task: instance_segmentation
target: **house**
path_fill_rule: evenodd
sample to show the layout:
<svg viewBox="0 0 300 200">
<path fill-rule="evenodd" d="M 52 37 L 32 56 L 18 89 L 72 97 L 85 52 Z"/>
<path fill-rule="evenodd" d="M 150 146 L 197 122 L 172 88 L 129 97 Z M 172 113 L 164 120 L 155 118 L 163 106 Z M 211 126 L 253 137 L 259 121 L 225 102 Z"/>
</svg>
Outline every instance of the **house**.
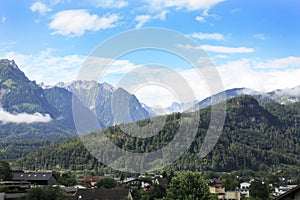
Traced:
<svg viewBox="0 0 300 200">
<path fill-rule="evenodd" d="M 274 196 L 278 196 L 281 195 L 294 188 L 298 186 L 296 185 L 288 185 L 286 186 L 279 186 L 277 189 L 277 186 L 274 190 L 273 196 L 274 194 Z"/>
<path fill-rule="evenodd" d="M 225 188 L 221 188 L 215 187 L 210 186 L 209 189 L 211 194 L 225 194 Z"/>
<path fill-rule="evenodd" d="M 246 197 L 249 198 L 250 194 L 250 190 L 251 184 L 252 183 L 244 182 L 240 184 L 240 193 Z"/>
<path fill-rule="evenodd" d="M 77 188 L 73 186 L 73 187 L 60 186 L 60 189 L 64 192 L 62 193 L 66 196 L 75 196 L 75 195 L 78 190 Z"/>
<path fill-rule="evenodd" d="M 91 186 L 95 186 L 96 183 L 100 180 L 100 176 L 85 176 L 87 177 L 80 178 L 79 181 L 81 183 L 90 183 Z"/>
<path fill-rule="evenodd" d="M 124 180 L 120 181 L 121 184 L 125 184 L 132 187 L 134 186 L 138 186 L 142 184 L 140 179 L 138 178 L 125 178 Z"/>
<path fill-rule="evenodd" d="M 142 182 L 141 187 L 143 190 L 147 192 L 151 190 L 151 184 L 146 182 Z"/>
<path fill-rule="evenodd" d="M 27 173 L 21 172 L 15 172 L 17 173 L 13 173 L 13 177 L 12 180 L 15 181 L 26 181 L 32 183 L 30 184 L 47 186 L 52 185 L 56 185 L 57 183 L 57 178 L 53 173 L 45 172 L 31 172 Z"/>
<path fill-rule="evenodd" d="M 130 191 L 131 190 L 118 188 L 119 189 L 79 189 L 76 193 L 74 200 L 131 200 L 133 199 Z"/>
<path fill-rule="evenodd" d="M 210 186 L 209 189 L 211 194 L 215 194 L 218 195 L 218 199 L 221 200 L 240 200 L 241 198 L 240 192 L 238 191 L 225 191 L 225 188 L 219 187 L 214 187 Z"/>
<path fill-rule="evenodd" d="M 277 197 L 275 200 L 296 200 L 300 199 L 300 185 L 296 186 L 298 187 L 295 187 L 292 189 Z"/>
<path fill-rule="evenodd" d="M 218 187 L 222 187 L 222 181 L 218 178 L 216 178 L 215 177 L 214 182 L 217 188 Z"/>
<path fill-rule="evenodd" d="M 238 191 L 228 191 L 223 195 L 218 195 L 218 199 L 221 200 L 240 200 L 241 198 L 240 192 Z"/>
<path fill-rule="evenodd" d="M 206 180 L 208 184 L 208 185 L 218 187 L 222 187 L 222 182 L 219 178 L 215 178 L 213 179 L 208 179 Z"/>
</svg>

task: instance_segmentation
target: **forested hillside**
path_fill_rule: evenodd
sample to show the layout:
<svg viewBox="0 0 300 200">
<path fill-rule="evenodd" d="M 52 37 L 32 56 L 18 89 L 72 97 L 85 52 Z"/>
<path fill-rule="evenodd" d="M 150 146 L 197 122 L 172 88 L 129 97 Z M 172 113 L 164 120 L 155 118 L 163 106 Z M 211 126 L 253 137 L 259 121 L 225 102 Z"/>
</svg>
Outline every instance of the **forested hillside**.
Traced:
<svg viewBox="0 0 300 200">
<path fill-rule="evenodd" d="M 287 170 L 295 174 L 299 174 L 300 159 L 300 128 L 298 125 L 300 121 L 300 103 L 296 103 L 288 105 L 281 105 L 277 103 L 269 103 L 262 106 L 251 96 L 246 95 L 234 98 L 227 101 L 227 114 L 223 131 L 218 141 L 213 150 L 205 158 L 201 159 L 198 154 L 209 124 L 211 107 L 200 110 L 201 116 L 196 137 L 186 153 L 185 153 L 171 166 L 176 170 L 200 170 L 229 171 L 248 169 L 256 171 L 267 171 L 281 169 Z M 17 161 L 17 166 L 22 166 L 32 170 L 36 166 L 40 169 L 53 169 L 57 168 L 77 170 L 103 169 L 104 165 L 99 163 L 85 148 L 78 138 L 59 145 L 55 145 L 33 153 Z M 167 116 L 165 126 L 155 136 L 143 139 L 135 137 L 131 137 L 125 133 L 117 126 L 107 128 L 104 132 L 110 139 L 110 140 L 123 149 L 135 152 L 150 152 L 160 148 L 172 140 L 179 126 L 178 121 L 183 117 L 192 121 L 192 114 L 184 114 L 176 113 Z M 138 122 L 141 124 L 149 122 L 145 120 Z M 93 137 L 98 133 L 93 133 L 88 136 Z M 129 163 L 132 158 L 128 158 Z"/>
</svg>

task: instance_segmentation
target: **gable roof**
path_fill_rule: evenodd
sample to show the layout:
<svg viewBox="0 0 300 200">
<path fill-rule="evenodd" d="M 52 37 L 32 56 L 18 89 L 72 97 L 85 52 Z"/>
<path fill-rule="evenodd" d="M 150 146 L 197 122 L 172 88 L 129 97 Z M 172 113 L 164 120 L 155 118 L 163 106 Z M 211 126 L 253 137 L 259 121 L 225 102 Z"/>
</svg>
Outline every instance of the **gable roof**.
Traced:
<svg viewBox="0 0 300 200">
<path fill-rule="evenodd" d="M 218 178 L 214 178 L 214 183 L 218 184 L 222 184 L 222 181 Z"/>
<path fill-rule="evenodd" d="M 13 177 L 12 180 L 19 180 L 17 181 L 26 180 L 28 181 L 33 180 L 43 180 L 48 181 L 53 175 L 55 179 L 57 179 L 55 175 L 53 173 L 45 172 L 34 172 L 24 173 L 16 172 L 18 173 L 13 173 Z"/>
<path fill-rule="evenodd" d="M 296 193 L 300 193 L 300 185 L 298 185 L 298 186 L 288 191 L 274 199 L 277 200 L 283 200 L 290 197 L 292 199 L 293 199 Z"/>
<path fill-rule="evenodd" d="M 75 197 L 76 200 L 81 198 L 83 200 L 96 200 L 94 199 L 101 200 L 124 200 L 128 198 L 130 191 L 131 190 L 125 189 L 79 189 L 76 194 Z"/>
</svg>

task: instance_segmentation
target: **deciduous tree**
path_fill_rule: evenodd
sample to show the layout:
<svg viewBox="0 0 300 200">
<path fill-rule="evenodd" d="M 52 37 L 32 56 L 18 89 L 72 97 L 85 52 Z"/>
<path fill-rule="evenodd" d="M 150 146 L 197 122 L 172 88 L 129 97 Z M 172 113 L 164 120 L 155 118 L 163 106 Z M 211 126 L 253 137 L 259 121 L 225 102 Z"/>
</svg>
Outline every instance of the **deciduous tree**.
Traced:
<svg viewBox="0 0 300 200">
<path fill-rule="evenodd" d="M 209 188 L 207 184 L 203 178 L 200 174 L 201 173 L 188 171 L 186 172 L 182 172 L 178 173 L 175 177 L 172 178 L 168 192 L 168 196 L 167 194 L 168 199 L 189 200 L 203 200 L 201 199 L 210 200 L 215 200 L 218 198 L 209 192 Z"/>
</svg>

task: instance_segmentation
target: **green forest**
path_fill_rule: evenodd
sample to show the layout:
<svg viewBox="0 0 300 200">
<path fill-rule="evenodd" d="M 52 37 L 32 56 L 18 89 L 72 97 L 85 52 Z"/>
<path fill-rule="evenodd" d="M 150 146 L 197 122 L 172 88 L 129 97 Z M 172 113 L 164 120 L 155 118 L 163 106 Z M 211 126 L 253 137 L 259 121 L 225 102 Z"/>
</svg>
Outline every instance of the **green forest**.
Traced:
<svg viewBox="0 0 300 200">
<path fill-rule="evenodd" d="M 222 133 L 213 149 L 206 157 L 202 158 L 198 154 L 210 123 L 211 106 L 200 110 L 200 118 L 195 138 L 185 153 L 171 165 L 167 167 L 176 170 L 209 171 L 226 172 L 245 170 L 256 172 L 265 172 L 280 171 L 291 176 L 299 176 L 300 172 L 300 128 L 298 125 L 300 122 L 300 103 L 295 103 L 287 105 L 283 105 L 272 102 L 260 105 L 254 97 L 248 95 L 244 95 L 227 100 L 226 105 L 226 118 Z M 60 144 L 54 144 L 50 146 L 28 154 L 13 164 L 17 167 L 33 170 L 41 169 L 46 170 L 61 169 L 72 170 L 94 170 L 96 173 L 110 170 L 105 165 L 97 161 L 86 149 L 82 142 L 79 138 L 75 138 Z M 93 146 L 95 150 L 99 150 L 97 140 L 90 138 L 95 138 L 104 133 L 109 140 L 119 147 L 127 151 L 134 152 L 152 152 L 161 148 L 170 142 L 175 136 L 179 128 L 181 119 L 191 123 L 198 123 L 194 118 L 194 113 L 175 113 L 167 116 L 157 117 L 156 120 L 165 120 L 162 130 L 150 130 L 158 133 L 155 136 L 144 138 L 133 137 L 127 134 L 117 125 L 107 128 L 103 131 L 94 132 L 86 135 L 82 140 L 91 141 L 89 145 Z M 137 122 L 140 127 L 149 123 L 150 119 Z M 129 158 L 121 165 L 132 164 L 134 158 Z M 188 126 L 183 128 L 188 136 L 190 130 Z M 111 154 L 114 156 L 114 150 L 110 149 Z M 105 150 L 106 146 L 102 146 L 100 150 Z M 181 144 L 176 144 L 179 149 Z M 170 152 L 169 156 L 172 156 L 172 152 Z"/>
</svg>

